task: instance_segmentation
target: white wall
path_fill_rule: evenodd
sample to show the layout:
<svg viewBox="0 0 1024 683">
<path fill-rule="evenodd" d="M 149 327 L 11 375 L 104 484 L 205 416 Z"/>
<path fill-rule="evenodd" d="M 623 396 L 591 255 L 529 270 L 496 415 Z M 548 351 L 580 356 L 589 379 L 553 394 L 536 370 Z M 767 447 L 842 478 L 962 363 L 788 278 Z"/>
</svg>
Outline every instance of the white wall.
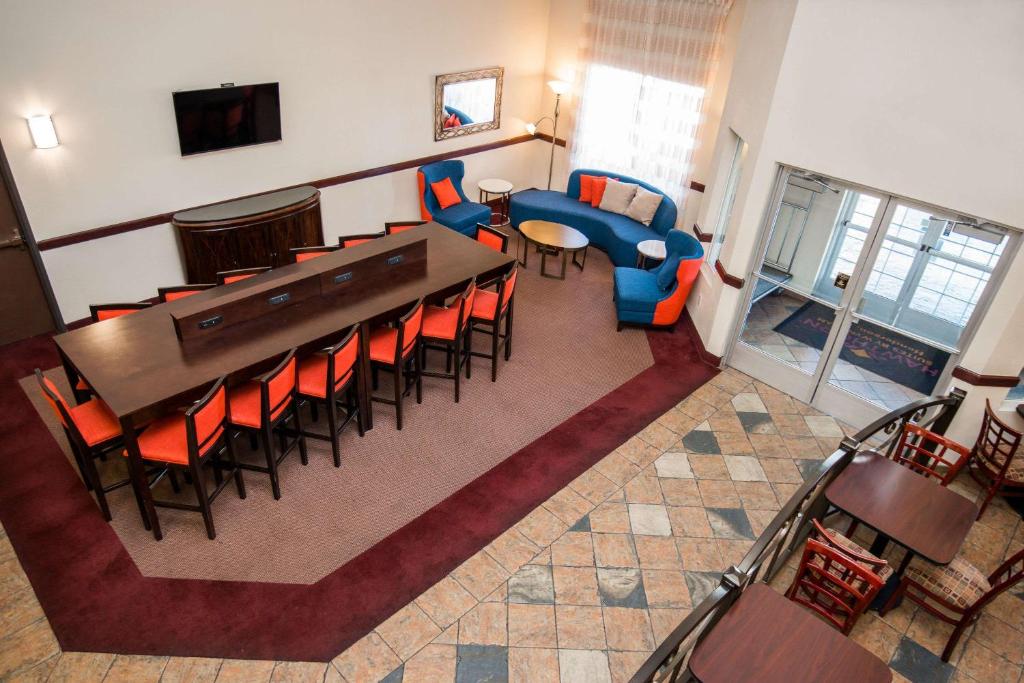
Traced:
<svg viewBox="0 0 1024 683">
<path fill-rule="evenodd" d="M 172 5 L 114 0 L 70 3 L 57 0 L 0 0 L 0 58 L 5 67 L 0 79 L 0 133 L 35 235 L 40 240 L 105 225 L 516 136 L 539 109 L 547 40 L 548 0 L 489 2 L 485 11 L 461 12 L 442 2 L 311 0 L 302 3 L 183 0 Z M 168 227 L 156 228 L 43 253 L 65 319 L 81 318 L 88 302 L 152 297 L 156 286 L 181 282 L 181 267 Z M 170 95 L 176 90 L 270 81 L 281 82 L 282 142 L 184 158 L 180 157 Z M 490 66 L 505 67 L 501 129 L 456 140 L 432 141 L 433 84 L 436 74 Z M 384 219 L 418 216 L 412 171 L 327 189 L 323 199 L 326 237 L 378 227 Z M 538 142 L 467 157 L 467 192 L 475 197 L 475 180 L 488 174 L 506 177 L 520 186 L 535 184 L 533 156 L 543 154 Z M 32 148 L 24 117 L 51 112 L 62 145 L 54 150 Z"/>
<path fill-rule="evenodd" d="M 764 37 L 771 45 L 743 41 L 722 124 L 756 132 L 750 141 L 754 160 L 737 199 L 737 215 L 721 256 L 728 272 L 748 277 L 777 165 L 787 163 L 1024 229 L 1024 207 L 1019 188 L 1019 170 L 1024 151 L 1024 130 L 1019 121 L 1024 107 L 1024 51 L 1020 38 L 1024 25 L 1024 4 L 999 0 L 964 3 L 954 0 L 888 2 L 884 0 L 798 0 L 790 31 Z M 1024 280 L 1024 256 L 1019 256 L 962 362 L 972 370 L 989 374 L 1015 374 L 1024 362 L 1024 345 L 1007 341 L 1024 328 L 1024 314 L 1007 316 L 1020 306 Z M 706 281 L 705 298 L 717 304 L 696 317 L 705 342 L 713 353 L 726 352 L 738 311 L 739 291 Z M 781 44 L 786 50 L 780 67 L 767 58 Z M 778 3 L 752 3 L 764 15 L 771 15 Z M 1007 356 L 997 359 L 976 350 L 1000 348 Z M 738 77 L 740 63 L 751 66 L 742 79 Z M 773 19 L 763 16 L 751 28 Z M 766 112 L 763 95 L 771 89 Z M 758 106 L 745 106 L 752 99 Z"/>
</svg>

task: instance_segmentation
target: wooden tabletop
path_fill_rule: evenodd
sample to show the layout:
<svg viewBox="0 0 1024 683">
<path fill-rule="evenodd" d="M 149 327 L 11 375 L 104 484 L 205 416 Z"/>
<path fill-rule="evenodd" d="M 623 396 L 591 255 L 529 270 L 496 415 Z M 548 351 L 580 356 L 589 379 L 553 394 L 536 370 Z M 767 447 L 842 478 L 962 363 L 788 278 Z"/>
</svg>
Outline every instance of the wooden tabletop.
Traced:
<svg viewBox="0 0 1024 683">
<path fill-rule="evenodd" d="M 520 232 L 531 241 L 546 246 L 570 250 L 579 250 L 588 246 L 589 241 L 585 235 L 574 228 L 553 222 L 541 220 L 528 220 L 521 223 L 519 227 Z"/>
<path fill-rule="evenodd" d="M 252 375 L 252 370 L 295 347 L 306 349 L 329 339 L 352 324 L 371 320 L 399 309 L 421 297 L 448 291 L 470 278 L 497 275 L 514 259 L 442 226 L 433 223 L 300 263 L 283 267 L 237 283 L 212 288 L 189 297 L 147 308 L 137 313 L 100 322 L 54 337 L 60 351 L 120 419 L 130 415 L 138 421 L 154 417 L 227 373 L 230 383 L 240 383 Z M 211 302 L 245 289 L 265 287 L 267 282 L 305 272 L 320 272 L 427 237 L 427 272 L 425 277 L 386 288 L 351 305 L 338 305 L 329 298 L 316 297 L 291 306 L 270 318 L 259 318 L 230 327 L 214 338 L 196 344 L 178 342 L 170 313 L 190 309 L 203 301 Z"/>
<path fill-rule="evenodd" d="M 947 564 L 955 558 L 979 511 L 972 501 L 911 470 L 875 453 L 862 452 L 856 454 L 852 461 L 826 489 L 826 498 L 834 505 L 917 554 L 937 564 Z"/>
<path fill-rule="evenodd" d="M 867 683 L 892 681 L 891 672 L 885 663 L 856 643 L 764 584 L 756 583 L 746 589 L 731 608 L 697 647 L 689 663 L 690 670 L 703 683 L 734 683 L 740 681 L 756 681 L 760 683 L 821 683 Z"/>
</svg>

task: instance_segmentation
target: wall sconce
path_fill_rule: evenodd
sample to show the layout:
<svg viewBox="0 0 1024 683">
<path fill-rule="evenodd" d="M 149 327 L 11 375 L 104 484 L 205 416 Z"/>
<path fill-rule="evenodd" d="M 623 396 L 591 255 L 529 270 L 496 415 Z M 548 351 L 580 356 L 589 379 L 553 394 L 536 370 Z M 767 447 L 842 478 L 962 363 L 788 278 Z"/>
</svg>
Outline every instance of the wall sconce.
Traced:
<svg viewBox="0 0 1024 683">
<path fill-rule="evenodd" d="M 31 136 L 35 147 L 39 149 L 46 149 L 53 148 L 59 145 L 59 141 L 51 118 L 48 114 L 29 117 L 27 120 Z"/>
</svg>

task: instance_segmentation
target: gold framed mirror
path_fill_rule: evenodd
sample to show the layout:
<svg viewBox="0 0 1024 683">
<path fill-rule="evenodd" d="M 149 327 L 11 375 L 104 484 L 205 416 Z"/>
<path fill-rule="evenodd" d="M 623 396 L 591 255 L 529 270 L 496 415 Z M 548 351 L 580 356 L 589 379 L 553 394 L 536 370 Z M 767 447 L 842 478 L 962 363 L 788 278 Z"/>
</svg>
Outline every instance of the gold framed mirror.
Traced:
<svg viewBox="0 0 1024 683">
<path fill-rule="evenodd" d="M 500 128 L 500 119 L 503 73 L 502 66 L 484 69 L 440 75 L 435 78 L 434 127 L 436 141 Z"/>
</svg>

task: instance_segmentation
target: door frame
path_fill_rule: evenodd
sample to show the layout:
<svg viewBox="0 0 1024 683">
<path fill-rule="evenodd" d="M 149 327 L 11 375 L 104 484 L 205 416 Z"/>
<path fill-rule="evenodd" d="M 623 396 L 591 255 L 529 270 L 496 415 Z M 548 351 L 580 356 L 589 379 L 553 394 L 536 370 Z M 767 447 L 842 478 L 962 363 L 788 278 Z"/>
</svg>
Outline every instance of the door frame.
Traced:
<svg viewBox="0 0 1024 683">
<path fill-rule="evenodd" d="M 855 274 L 837 306 L 833 304 L 840 325 L 833 324 L 820 355 L 826 360 L 819 364 L 816 372 L 808 374 L 747 344 L 740 351 L 744 353 L 752 353 L 769 361 L 765 378 L 774 383 L 788 384 L 799 372 L 801 381 L 810 381 L 811 386 L 805 397 L 796 397 L 825 411 L 841 398 L 845 402 L 843 411 L 866 424 L 886 413 L 885 408 L 830 383 L 829 378 L 839 355 L 839 339 L 845 340 L 850 328 L 858 319 L 855 304 L 859 302 L 885 240 L 888 224 L 898 204 L 957 217 L 958 212 L 852 182 L 829 176 L 833 180 L 855 190 L 880 197 L 882 202 L 869 230 L 866 243 L 860 254 Z M 732 326 L 729 346 L 723 362 L 729 363 L 740 348 L 740 339 L 750 305 L 757 277 L 755 273 L 767 249 L 778 213 L 777 207 L 785 191 L 786 182 L 791 172 L 814 173 L 800 167 L 779 163 L 754 252 L 746 270 L 747 276 L 741 296 L 742 304 Z M 1020 248 L 1024 234 L 1020 229 L 998 224 L 1007 231 L 1008 241 L 959 339 L 957 352 L 952 353 L 936 384 L 936 388 L 948 386 L 957 363 L 971 343 L 979 327 Z M 944 350 L 949 350 L 942 343 L 925 342 Z M 900 334 L 914 335 L 897 330 Z"/>
<path fill-rule="evenodd" d="M 0 182 L 3 182 L 9 195 L 19 226 L 19 230 L 24 241 L 35 269 L 37 278 L 39 282 L 52 319 L 57 332 L 67 332 L 67 326 L 62 316 L 54 293 L 23 203 L 14 178 L 2 141 L 0 141 Z"/>
</svg>

